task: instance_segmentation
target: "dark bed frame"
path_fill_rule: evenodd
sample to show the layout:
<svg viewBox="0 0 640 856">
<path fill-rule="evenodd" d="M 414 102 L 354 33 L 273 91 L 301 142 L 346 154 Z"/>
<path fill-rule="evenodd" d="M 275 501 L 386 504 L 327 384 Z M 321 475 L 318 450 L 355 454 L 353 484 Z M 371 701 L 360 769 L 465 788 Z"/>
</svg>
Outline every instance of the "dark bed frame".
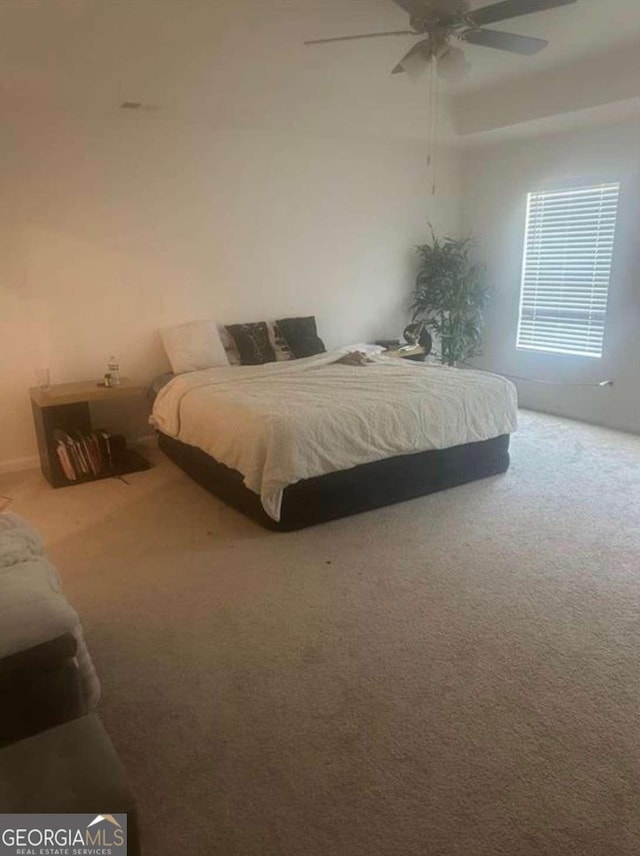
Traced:
<svg viewBox="0 0 640 856">
<path fill-rule="evenodd" d="M 279 531 L 291 531 L 421 496 L 475 480 L 505 472 L 509 466 L 509 435 L 505 434 L 489 440 L 444 449 L 399 456 L 304 480 L 284 488 L 280 522 L 267 516 L 257 494 L 245 487 L 242 474 L 220 463 L 200 449 L 159 433 L 159 446 L 167 456 L 195 481 L 223 501 L 268 529 Z"/>
</svg>

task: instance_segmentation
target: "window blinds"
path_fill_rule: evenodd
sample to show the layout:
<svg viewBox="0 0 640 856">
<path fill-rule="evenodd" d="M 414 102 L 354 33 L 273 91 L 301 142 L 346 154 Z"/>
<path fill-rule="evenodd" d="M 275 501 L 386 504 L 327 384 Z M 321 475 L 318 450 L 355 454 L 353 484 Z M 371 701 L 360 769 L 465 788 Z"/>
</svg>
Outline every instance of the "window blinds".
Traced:
<svg viewBox="0 0 640 856">
<path fill-rule="evenodd" d="M 529 193 L 517 344 L 518 348 L 601 357 L 602 352 L 620 185 L 615 183 L 550 192 Z"/>
</svg>

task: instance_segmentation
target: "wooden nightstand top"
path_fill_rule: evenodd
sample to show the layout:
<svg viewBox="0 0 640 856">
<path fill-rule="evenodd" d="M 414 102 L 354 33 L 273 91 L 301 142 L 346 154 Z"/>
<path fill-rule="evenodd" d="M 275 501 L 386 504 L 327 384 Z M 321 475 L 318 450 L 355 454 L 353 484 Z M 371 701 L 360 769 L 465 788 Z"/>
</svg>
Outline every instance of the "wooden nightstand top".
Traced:
<svg viewBox="0 0 640 856">
<path fill-rule="evenodd" d="M 122 378 L 120 385 L 112 387 L 100 386 L 98 381 L 87 381 L 52 385 L 46 391 L 37 386 L 29 390 L 31 400 L 41 408 L 46 408 L 75 403 L 110 400 L 130 396 L 142 395 L 146 393 L 147 387 L 136 383 L 126 378 Z"/>
</svg>

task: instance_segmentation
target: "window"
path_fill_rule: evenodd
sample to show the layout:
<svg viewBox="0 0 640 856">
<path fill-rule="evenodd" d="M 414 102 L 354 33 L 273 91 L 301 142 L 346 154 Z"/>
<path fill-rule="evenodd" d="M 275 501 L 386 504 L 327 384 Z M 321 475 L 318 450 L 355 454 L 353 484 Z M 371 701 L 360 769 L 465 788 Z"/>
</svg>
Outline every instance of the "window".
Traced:
<svg viewBox="0 0 640 856">
<path fill-rule="evenodd" d="M 602 356 L 620 184 L 616 182 L 549 192 L 535 192 L 528 195 L 527 215 L 517 345 L 521 349 L 581 355 L 598 358 Z"/>
</svg>

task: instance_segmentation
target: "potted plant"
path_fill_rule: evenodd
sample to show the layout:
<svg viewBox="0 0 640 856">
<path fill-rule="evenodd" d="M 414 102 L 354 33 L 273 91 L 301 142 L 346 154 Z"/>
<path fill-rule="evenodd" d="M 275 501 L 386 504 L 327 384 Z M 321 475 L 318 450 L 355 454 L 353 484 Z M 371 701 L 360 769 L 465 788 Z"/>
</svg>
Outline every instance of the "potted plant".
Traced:
<svg viewBox="0 0 640 856">
<path fill-rule="evenodd" d="M 478 354 L 482 330 L 482 312 L 488 300 L 488 290 L 484 283 L 484 268 L 471 260 L 470 255 L 474 242 L 472 238 L 456 239 L 447 237 L 439 240 L 431 227 L 431 242 L 416 247 L 420 262 L 411 308 L 413 321 L 418 322 L 433 335 L 440 344 L 440 356 L 442 363 L 452 366 Z"/>
</svg>

